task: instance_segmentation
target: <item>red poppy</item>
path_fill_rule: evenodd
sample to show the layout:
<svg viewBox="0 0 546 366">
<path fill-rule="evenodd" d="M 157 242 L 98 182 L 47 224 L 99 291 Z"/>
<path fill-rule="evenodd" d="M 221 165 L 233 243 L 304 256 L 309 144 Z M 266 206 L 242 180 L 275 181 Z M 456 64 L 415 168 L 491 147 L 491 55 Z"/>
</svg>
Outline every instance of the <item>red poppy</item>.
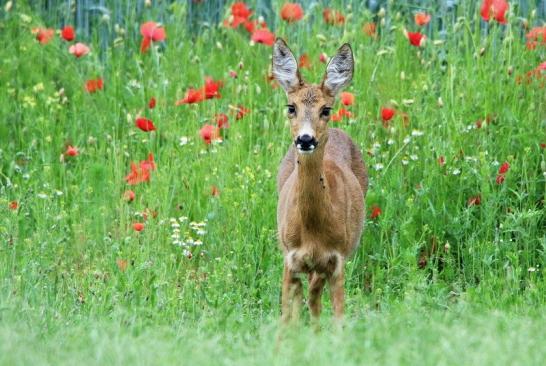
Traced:
<svg viewBox="0 0 546 366">
<path fill-rule="evenodd" d="M 383 121 L 383 122 L 387 122 L 392 119 L 396 112 L 394 109 L 388 108 L 382 108 L 381 111 L 381 117 Z"/>
<path fill-rule="evenodd" d="M 243 118 L 246 114 L 250 113 L 250 109 L 248 109 L 241 105 L 239 105 L 236 110 L 236 120 L 239 120 Z"/>
<path fill-rule="evenodd" d="M 103 80 L 100 78 L 96 79 L 93 79 L 86 81 L 85 86 L 85 90 L 89 93 L 94 93 L 99 90 L 102 90 L 103 88 Z"/>
<path fill-rule="evenodd" d="M 419 26 L 423 26 L 428 24 L 430 22 L 431 18 L 432 17 L 428 14 L 423 12 L 419 12 L 414 15 L 414 17 L 415 23 Z"/>
<path fill-rule="evenodd" d="M 302 19 L 304 15 L 303 9 L 302 9 L 301 5 L 300 5 L 296 3 L 285 3 L 282 7 L 280 13 L 281 18 L 289 23 L 298 21 Z"/>
<path fill-rule="evenodd" d="M 541 26 L 543 27 L 538 27 L 532 28 L 528 34 L 526 36 L 527 39 L 526 46 L 529 50 L 534 50 L 538 45 L 546 46 L 546 26 Z"/>
<path fill-rule="evenodd" d="M 219 98 L 221 97 L 219 93 L 219 89 L 223 86 L 223 82 L 221 81 L 214 81 L 212 78 L 208 77 L 205 80 L 204 92 L 205 96 L 206 99 Z"/>
<path fill-rule="evenodd" d="M 138 117 L 135 122 L 136 127 L 145 132 L 148 132 L 156 130 L 156 128 L 152 121 L 143 117 Z"/>
<path fill-rule="evenodd" d="M 376 25 L 374 22 L 370 22 L 364 24 L 362 29 L 364 34 L 367 36 L 375 38 L 377 35 Z"/>
<path fill-rule="evenodd" d="M 382 211 L 380 207 L 376 205 L 375 204 L 372 208 L 370 216 L 371 219 L 375 219 L 381 215 L 382 213 Z"/>
<path fill-rule="evenodd" d="M 131 190 L 126 190 L 123 195 L 123 199 L 129 202 L 132 202 L 135 198 L 135 192 Z"/>
<path fill-rule="evenodd" d="M 507 162 L 505 162 L 499 167 L 498 174 L 504 174 L 509 171 L 510 166 L 511 165 Z"/>
<path fill-rule="evenodd" d="M 248 18 L 251 16 L 252 12 L 245 3 L 241 2 L 235 2 L 231 7 L 231 16 L 229 20 L 224 20 L 224 26 L 229 27 L 235 29 L 241 24 L 245 24 L 245 29 L 247 26 L 246 22 L 251 23 Z M 254 24 L 251 24 L 250 27 L 254 27 Z"/>
<path fill-rule="evenodd" d="M 325 23 L 329 25 L 343 25 L 345 21 L 345 17 L 340 11 L 329 9 L 331 8 L 325 8 L 323 11 L 323 18 Z"/>
<path fill-rule="evenodd" d="M 69 145 L 68 145 L 66 149 L 65 154 L 67 156 L 74 157 L 79 155 L 79 152 L 77 148 L 73 146 Z"/>
<path fill-rule="evenodd" d="M 219 189 L 214 185 L 212 186 L 211 187 L 211 196 L 216 197 L 220 195 Z"/>
<path fill-rule="evenodd" d="M 352 93 L 348 92 L 342 92 L 340 95 L 340 99 L 343 105 L 348 106 L 352 105 L 354 102 L 354 96 Z"/>
<path fill-rule="evenodd" d="M 328 59 L 328 57 L 325 53 L 321 53 L 319 57 L 319 61 L 322 63 L 327 63 Z"/>
<path fill-rule="evenodd" d="M 82 43 L 79 42 L 69 47 L 69 52 L 75 56 L 77 59 L 86 55 L 90 52 L 90 48 L 86 45 Z"/>
<path fill-rule="evenodd" d="M 200 130 L 200 135 L 203 140 L 207 145 L 212 143 L 214 141 L 221 141 L 220 132 L 220 131 L 219 127 L 208 124 L 205 124 Z"/>
<path fill-rule="evenodd" d="M 154 158 L 152 153 L 150 153 L 147 160 L 141 161 L 139 165 L 133 162 L 131 164 L 131 171 L 125 178 L 125 179 L 129 185 L 135 185 L 144 182 L 149 182 L 150 178 L 150 171 L 155 169 L 155 165 Z"/>
<path fill-rule="evenodd" d="M 229 76 L 234 79 L 236 79 L 238 76 L 237 72 L 233 70 L 230 70 L 229 72 Z"/>
<path fill-rule="evenodd" d="M 55 30 L 54 29 L 46 28 L 36 28 L 32 30 L 32 33 L 36 34 L 36 40 L 38 40 L 40 44 L 44 45 L 50 42 L 53 38 L 55 34 Z"/>
<path fill-rule="evenodd" d="M 475 195 L 477 196 L 470 197 L 467 202 L 467 204 L 469 207 L 474 206 L 479 206 L 481 203 L 481 196 L 479 195 Z"/>
<path fill-rule="evenodd" d="M 9 201 L 8 208 L 12 210 L 17 210 L 18 206 L 18 202 L 16 201 L 11 201 L 10 203 Z"/>
<path fill-rule="evenodd" d="M 335 112 L 332 116 L 331 114 L 330 120 L 334 122 L 340 122 L 344 117 L 348 117 L 348 118 L 352 117 L 352 113 L 349 111 L 343 108 L 340 108 L 336 114 Z"/>
<path fill-rule="evenodd" d="M 496 178 L 496 183 L 500 185 L 501 184 L 503 183 L 505 179 L 505 175 L 503 174 L 498 174 Z"/>
<path fill-rule="evenodd" d="M 144 228 L 145 227 L 144 223 L 136 222 L 138 223 L 133 223 L 133 229 L 138 232 L 141 232 Z"/>
<path fill-rule="evenodd" d="M 71 26 L 65 26 L 61 31 L 61 35 L 64 40 L 69 41 L 73 41 L 75 38 L 75 31 L 73 27 Z"/>
<path fill-rule="evenodd" d="M 404 31 L 405 37 L 409 40 L 410 44 L 416 47 L 420 47 L 424 46 L 426 38 L 427 37 L 423 34 L 418 32 L 412 32 Z"/>
<path fill-rule="evenodd" d="M 155 97 L 151 97 L 151 98 L 148 103 L 148 108 L 150 109 L 154 109 L 156 105 L 156 101 Z"/>
<path fill-rule="evenodd" d="M 311 68 L 311 64 L 309 56 L 306 53 L 300 56 L 298 64 L 300 69 L 305 68 L 309 69 Z"/>
<path fill-rule="evenodd" d="M 509 8 L 509 3 L 505 0 L 483 0 L 480 13 L 483 20 L 488 21 L 492 18 L 501 24 L 506 24 L 506 20 L 505 15 Z"/>
<path fill-rule="evenodd" d="M 156 23 L 156 22 L 151 21 L 141 24 L 140 32 L 143 37 L 140 49 L 142 53 L 146 52 L 149 48 L 152 42 L 164 41 L 166 38 L 166 34 L 165 30 L 162 25 Z"/>
<path fill-rule="evenodd" d="M 197 103 L 202 101 L 205 100 L 204 90 L 202 89 L 195 89 L 191 88 L 189 89 L 188 89 L 183 99 L 180 100 L 176 102 L 176 106 L 178 106 L 184 104 L 188 104 Z"/>
<path fill-rule="evenodd" d="M 215 119 L 216 123 L 219 128 L 229 128 L 228 116 L 226 114 L 222 113 L 218 114 L 216 114 Z"/>
<path fill-rule="evenodd" d="M 443 166 L 445 165 L 445 158 L 444 156 L 440 156 L 440 158 L 439 156 L 437 160 L 438 164 L 438 165 Z"/>
<path fill-rule="evenodd" d="M 275 35 L 267 29 L 261 29 L 257 30 L 252 33 L 251 40 L 257 43 L 261 43 L 268 46 L 272 46 L 274 44 L 275 40 Z"/>
</svg>

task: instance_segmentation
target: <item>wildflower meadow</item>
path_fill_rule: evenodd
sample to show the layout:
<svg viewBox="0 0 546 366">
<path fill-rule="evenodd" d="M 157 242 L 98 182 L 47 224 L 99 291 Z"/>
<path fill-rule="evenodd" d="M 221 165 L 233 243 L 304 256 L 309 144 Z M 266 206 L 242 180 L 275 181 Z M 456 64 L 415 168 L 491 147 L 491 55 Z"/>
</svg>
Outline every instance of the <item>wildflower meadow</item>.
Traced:
<svg viewBox="0 0 546 366">
<path fill-rule="evenodd" d="M 44 16 L 30 1 L 0 1 L 0 365 L 455 365 L 543 365 L 546 361 L 546 208 L 546 24 L 535 7 L 522 14 L 516 0 L 459 1 L 460 6 L 446 15 L 432 2 L 409 6 L 403 1 L 385 1 L 376 11 L 342 1 L 271 2 L 271 14 L 256 2 L 231 2 L 219 9 L 220 20 L 190 25 L 187 15 L 209 1 L 147 1 L 122 22 L 102 14 L 88 32 L 70 22 Z M 271 73 L 272 46 L 277 37 L 284 38 L 296 56 L 302 77 L 309 83 L 321 83 L 329 60 L 343 43 L 351 44 L 355 62 L 353 81 L 337 98 L 328 123 L 347 132 L 360 149 L 369 174 L 365 226 L 360 245 L 345 265 L 345 318 L 343 328 L 333 326 L 331 301 L 325 290 L 320 328 L 313 327 L 305 305 L 299 324 L 281 325 L 280 301 L 283 260 L 277 237 L 277 173 L 281 159 L 293 142 L 286 110 L 286 95 Z M 99 10 L 114 8 L 123 2 L 105 1 Z M 67 4 L 67 13 L 80 10 Z"/>
</svg>

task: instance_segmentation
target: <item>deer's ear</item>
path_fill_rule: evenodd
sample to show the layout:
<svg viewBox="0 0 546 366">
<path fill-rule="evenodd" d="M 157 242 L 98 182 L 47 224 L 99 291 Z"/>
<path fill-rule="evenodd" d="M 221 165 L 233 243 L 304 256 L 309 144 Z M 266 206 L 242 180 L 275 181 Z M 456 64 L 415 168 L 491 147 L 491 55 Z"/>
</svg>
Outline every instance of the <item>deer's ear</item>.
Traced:
<svg viewBox="0 0 546 366">
<path fill-rule="evenodd" d="M 275 78 L 287 93 L 293 92 L 299 88 L 301 84 L 301 78 L 298 69 L 297 61 L 291 51 L 283 39 L 278 38 L 273 46 L 272 69 L 272 73 Z"/>
<path fill-rule="evenodd" d="M 328 64 L 322 85 L 323 91 L 332 96 L 334 96 L 351 82 L 353 76 L 354 64 L 353 53 L 350 46 L 347 42 L 339 48 L 336 54 Z"/>
</svg>

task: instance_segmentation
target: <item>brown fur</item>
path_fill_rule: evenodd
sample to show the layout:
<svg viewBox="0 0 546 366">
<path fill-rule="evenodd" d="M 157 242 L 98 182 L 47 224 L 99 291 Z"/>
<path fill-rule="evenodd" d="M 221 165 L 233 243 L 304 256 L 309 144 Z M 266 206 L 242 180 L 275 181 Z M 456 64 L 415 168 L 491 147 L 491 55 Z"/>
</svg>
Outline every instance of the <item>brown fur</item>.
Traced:
<svg viewBox="0 0 546 366">
<path fill-rule="evenodd" d="M 347 258 L 359 244 L 365 216 L 364 198 L 368 187 L 367 172 L 358 148 L 347 134 L 340 129 L 328 128 L 328 118 L 320 118 L 320 111 L 323 106 L 331 107 L 335 100 L 322 85 L 309 85 L 302 83 L 297 89 L 288 91 L 289 104 L 296 106 L 297 114 L 291 118 L 292 139 L 296 138 L 301 123 L 311 120 L 318 144 L 314 152 L 308 155 L 299 154 L 293 143 L 281 163 L 277 179 L 279 198 L 277 214 L 279 240 L 284 256 L 284 272 L 282 302 L 283 319 L 287 321 L 298 317 L 303 295 L 300 274 L 307 273 L 309 280 L 309 306 L 313 318 L 317 320 L 321 310 L 321 296 L 324 284 L 328 282 L 330 286 L 334 314 L 337 319 L 343 318 L 344 290 L 344 265 Z"/>
</svg>

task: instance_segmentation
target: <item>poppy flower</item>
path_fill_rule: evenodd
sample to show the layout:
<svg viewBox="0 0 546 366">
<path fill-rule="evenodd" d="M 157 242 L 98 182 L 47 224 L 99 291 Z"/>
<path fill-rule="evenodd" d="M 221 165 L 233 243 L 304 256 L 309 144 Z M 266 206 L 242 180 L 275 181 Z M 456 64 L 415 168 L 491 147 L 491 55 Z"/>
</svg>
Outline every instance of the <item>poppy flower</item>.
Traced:
<svg viewBox="0 0 546 366">
<path fill-rule="evenodd" d="M 238 76 L 237 72 L 233 70 L 230 70 L 229 72 L 229 76 L 234 79 L 236 79 Z"/>
<path fill-rule="evenodd" d="M 383 122 L 387 122 L 392 119 L 396 112 L 394 109 L 388 108 L 382 108 L 381 111 L 381 117 L 383 121 Z"/>
<path fill-rule="evenodd" d="M 349 106 L 353 104 L 354 102 L 354 96 L 352 93 L 348 92 L 342 92 L 340 95 L 340 99 L 342 104 L 346 106 Z"/>
<path fill-rule="evenodd" d="M 505 175 L 503 174 L 498 174 L 496 178 L 496 183 L 499 185 L 503 183 L 505 179 Z"/>
<path fill-rule="evenodd" d="M 18 206 L 18 202 L 16 201 L 11 201 L 10 203 L 9 201 L 8 208 L 12 210 L 17 210 Z"/>
<path fill-rule="evenodd" d="M 417 12 L 419 13 L 415 13 L 414 18 L 415 22 L 418 26 L 422 26 L 426 25 L 430 22 L 431 18 L 431 15 L 428 14 L 423 12 Z"/>
<path fill-rule="evenodd" d="M 375 38 L 377 36 L 377 32 L 376 25 L 374 22 L 369 22 L 364 24 L 362 29 L 364 34 L 367 36 Z"/>
<path fill-rule="evenodd" d="M 141 34 L 143 37 L 140 49 L 141 53 L 145 53 L 149 48 L 152 42 L 164 41 L 166 38 L 166 34 L 165 30 L 162 25 L 152 21 L 142 23 L 140 30 Z"/>
<path fill-rule="evenodd" d="M 123 195 L 123 199 L 127 201 L 128 202 L 132 202 L 135 198 L 135 192 L 131 190 L 126 190 Z"/>
<path fill-rule="evenodd" d="M 228 116 L 226 114 L 222 113 L 218 114 L 216 114 L 215 119 L 216 123 L 219 128 L 229 128 Z"/>
<path fill-rule="evenodd" d="M 65 26 L 61 31 L 61 36 L 64 40 L 69 41 L 69 42 L 74 40 L 75 38 L 75 31 L 73 27 L 71 26 Z"/>
<path fill-rule="evenodd" d="M 116 262 L 116 264 L 118 268 L 121 272 L 125 272 L 127 268 L 128 264 L 128 261 L 123 259 L 117 259 Z"/>
<path fill-rule="evenodd" d="M 505 162 L 499 167 L 498 174 L 504 174 L 509 171 L 510 166 L 511 165 L 507 162 Z"/>
<path fill-rule="evenodd" d="M 467 204 L 469 207 L 473 206 L 477 206 L 481 205 L 481 196 L 479 195 L 475 195 L 477 196 L 473 196 L 468 199 Z"/>
<path fill-rule="evenodd" d="M 36 39 L 40 44 L 44 45 L 50 42 L 53 38 L 55 34 L 55 30 L 54 29 L 46 28 L 36 28 L 32 30 L 32 33 L 36 34 Z"/>
<path fill-rule="evenodd" d="M 133 223 L 133 229 L 138 232 L 141 232 L 144 228 L 145 227 L 144 223 L 136 222 L 138 223 Z"/>
<path fill-rule="evenodd" d="M 132 161 L 131 166 L 131 170 L 129 174 L 125 178 L 125 179 L 129 185 L 134 185 L 145 182 L 149 182 L 150 178 L 150 171 L 155 169 L 155 164 L 153 154 L 150 153 L 147 160 L 141 161 L 138 165 Z"/>
<path fill-rule="evenodd" d="M 65 154 L 67 156 L 74 157 L 79 155 L 79 152 L 77 148 L 73 146 L 69 145 L 68 145 L 66 149 Z"/>
<path fill-rule="evenodd" d="M 419 32 L 409 32 L 405 30 L 404 29 L 404 33 L 407 39 L 409 40 L 410 44 L 416 47 L 420 47 L 424 46 L 426 38 L 427 37 L 423 34 Z"/>
<path fill-rule="evenodd" d="M 300 69 L 305 68 L 309 69 L 311 68 L 311 64 L 309 56 L 306 53 L 300 56 L 298 64 Z"/>
<path fill-rule="evenodd" d="M 328 57 L 325 53 L 321 53 L 319 57 L 319 61 L 322 63 L 327 63 L 328 59 Z"/>
<path fill-rule="evenodd" d="M 268 46 L 272 46 L 274 44 L 275 40 L 275 35 L 267 29 L 261 29 L 257 30 L 252 33 L 251 40 L 256 43 L 261 43 Z"/>
<path fill-rule="evenodd" d="M 103 88 L 103 80 L 100 78 L 96 79 L 93 79 L 86 81 L 85 86 L 85 90 L 89 93 L 94 93 L 99 90 L 102 90 Z"/>
<path fill-rule="evenodd" d="M 352 117 L 352 113 L 349 111 L 343 108 L 340 108 L 336 114 L 335 112 L 332 116 L 331 114 L 330 120 L 333 122 L 340 122 L 344 117 L 348 117 L 348 118 Z"/>
<path fill-rule="evenodd" d="M 154 109 L 156 105 L 156 101 L 155 97 L 151 97 L 148 103 L 148 108 L 150 109 Z"/>
<path fill-rule="evenodd" d="M 208 124 L 206 124 L 201 128 L 199 132 L 201 137 L 205 143 L 205 144 L 209 145 L 210 144 L 214 141 L 221 141 L 220 132 L 220 131 L 219 127 Z"/>
<path fill-rule="evenodd" d="M 88 46 L 82 43 L 79 42 L 69 47 L 69 52 L 75 56 L 77 58 L 83 57 L 89 53 L 90 49 Z"/>
<path fill-rule="evenodd" d="M 303 18 L 304 14 L 303 10 L 300 4 L 294 3 L 285 3 L 282 7 L 280 13 L 281 18 L 286 21 L 290 23 L 294 22 L 299 21 Z"/>
<path fill-rule="evenodd" d="M 241 24 L 245 24 L 246 28 L 246 22 L 250 23 L 249 18 L 252 14 L 252 12 L 247 6 L 244 2 L 235 2 L 231 7 L 231 15 L 229 20 L 224 21 L 224 26 L 229 27 L 235 29 Z"/>
<path fill-rule="evenodd" d="M 241 105 L 239 105 L 236 110 L 236 120 L 239 120 L 243 118 L 246 114 L 250 113 L 250 109 L 248 109 Z"/>
<path fill-rule="evenodd" d="M 371 219 L 375 219 L 381 215 L 382 213 L 382 211 L 380 207 L 376 205 L 375 204 L 372 208 L 370 216 Z"/>
<path fill-rule="evenodd" d="M 205 96 L 206 99 L 219 98 L 221 97 L 219 93 L 219 90 L 223 85 L 222 81 L 215 81 L 211 78 L 207 77 L 205 80 L 204 92 Z"/>
<path fill-rule="evenodd" d="M 211 187 L 211 196 L 216 197 L 220 195 L 219 189 L 214 185 L 212 186 Z"/>
<path fill-rule="evenodd" d="M 439 166 L 444 166 L 445 164 L 445 158 L 444 156 L 440 156 L 439 158 L 438 156 L 437 162 Z"/>
<path fill-rule="evenodd" d="M 323 17 L 325 23 L 329 25 L 343 25 L 345 21 L 345 17 L 340 11 L 329 9 L 331 8 L 325 8 L 322 13 Z"/>
<path fill-rule="evenodd" d="M 156 128 L 152 121 L 148 119 L 141 117 L 140 117 L 136 119 L 135 124 L 139 129 L 145 132 L 148 132 L 156 130 Z"/>
<path fill-rule="evenodd" d="M 509 3 L 505 0 L 483 0 L 480 13 L 483 20 L 488 21 L 492 18 L 501 24 L 506 24 L 506 13 L 509 9 Z"/>
<path fill-rule="evenodd" d="M 188 89 L 183 99 L 180 100 L 176 102 L 176 106 L 178 106 L 184 104 L 188 104 L 197 103 L 202 101 L 205 100 L 204 90 L 202 89 L 195 89 L 191 88 L 189 89 Z"/>
<path fill-rule="evenodd" d="M 546 26 L 541 26 L 543 27 L 538 27 L 532 28 L 528 34 L 526 36 L 527 39 L 526 46 L 529 50 L 534 50 L 538 45 L 546 46 Z"/>
</svg>

